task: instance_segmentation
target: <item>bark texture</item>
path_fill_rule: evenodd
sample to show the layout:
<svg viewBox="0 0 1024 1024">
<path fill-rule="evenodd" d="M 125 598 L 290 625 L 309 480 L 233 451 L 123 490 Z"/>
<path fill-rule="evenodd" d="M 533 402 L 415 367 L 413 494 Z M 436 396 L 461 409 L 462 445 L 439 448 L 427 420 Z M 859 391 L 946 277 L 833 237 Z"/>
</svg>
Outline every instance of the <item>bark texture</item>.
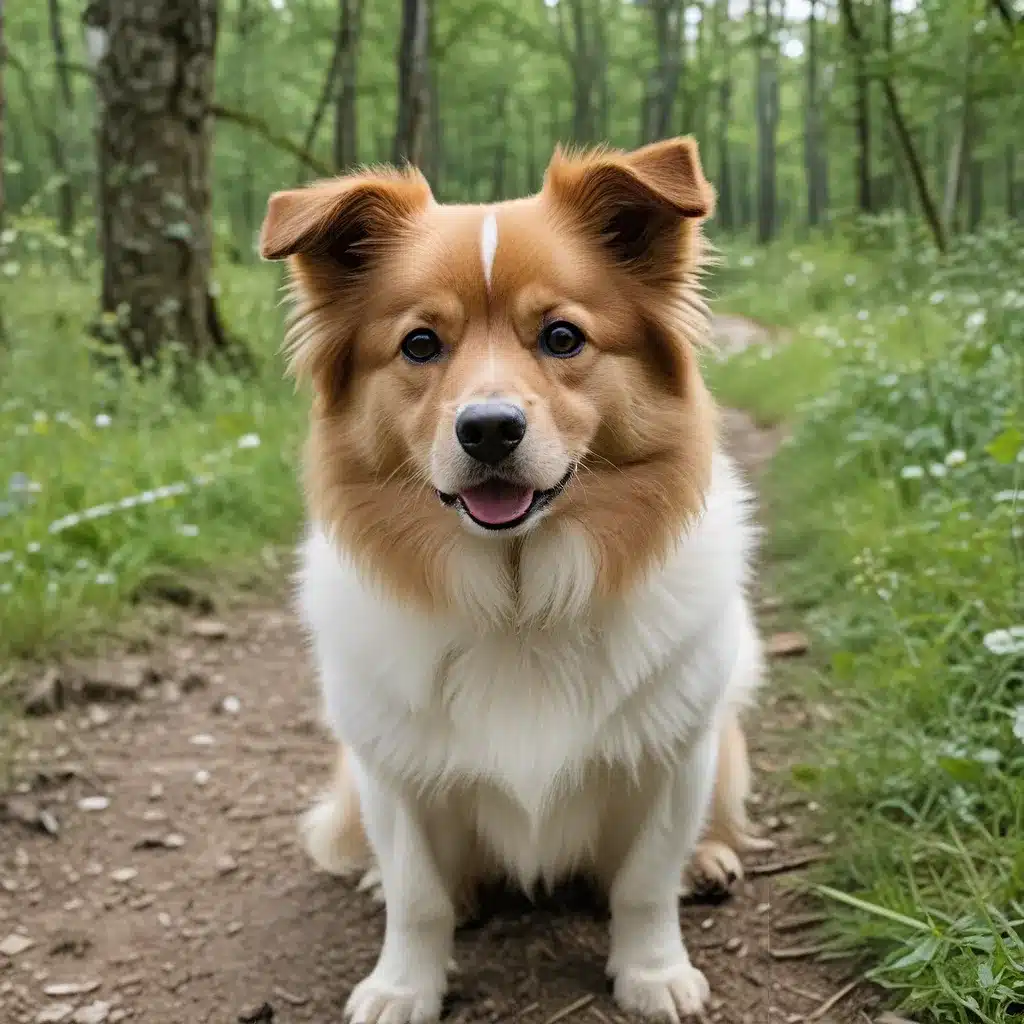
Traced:
<svg viewBox="0 0 1024 1024">
<path fill-rule="evenodd" d="M 216 0 L 97 0 L 86 11 L 87 24 L 105 34 L 96 70 L 98 110 L 99 230 L 103 263 L 102 296 L 105 333 L 122 343 L 133 361 L 140 364 L 175 342 L 188 356 L 205 357 L 226 346 L 209 289 L 212 252 L 210 169 L 213 114 L 212 109 L 218 6 Z"/>
</svg>

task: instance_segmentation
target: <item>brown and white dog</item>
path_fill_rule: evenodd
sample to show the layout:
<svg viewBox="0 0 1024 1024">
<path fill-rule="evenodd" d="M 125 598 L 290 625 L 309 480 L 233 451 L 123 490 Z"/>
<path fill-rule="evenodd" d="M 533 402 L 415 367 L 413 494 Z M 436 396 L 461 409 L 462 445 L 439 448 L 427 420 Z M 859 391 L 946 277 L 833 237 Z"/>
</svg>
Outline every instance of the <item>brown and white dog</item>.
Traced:
<svg viewBox="0 0 1024 1024">
<path fill-rule="evenodd" d="M 749 768 L 738 716 L 762 676 L 761 647 L 745 595 L 752 538 L 746 490 L 717 442 L 715 408 L 699 373 L 696 351 L 708 334 L 708 311 L 700 296 L 701 224 L 714 203 L 692 140 L 674 139 L 636 150 L 554 154 L 539 195 L 492 205 L 439 205 L 417 170 L 376 169 L 272 196 L 260 241 L 264 258 L 289 258 L 295 318 L 288 337 L 292 368 L 312 381 L 314 400 L 305 472 L 311 528 L 302 552 L 300 603 L 318 663 L 326 712 L 342 750 L 335 786 L 304 821 L 310 853 L 327 870 L 375 869 L 386 901 L 386 934 L 377 966 L 350 996 L 347 1013 L 358 1024 L 428 1022 L 440 1015 L 458 908 L 476 883 L 498 875 L 530 887 L 581 871 L 605 887 L 611 910 L 610 976 L 622 1007 L 675 1020 L 706 1006 L 708 983 L 688 959 L 676 902 L 685 867 L 724 883 L 741 873 L 737 852 L 752 843 L 744 808 Z"/>
</svg>

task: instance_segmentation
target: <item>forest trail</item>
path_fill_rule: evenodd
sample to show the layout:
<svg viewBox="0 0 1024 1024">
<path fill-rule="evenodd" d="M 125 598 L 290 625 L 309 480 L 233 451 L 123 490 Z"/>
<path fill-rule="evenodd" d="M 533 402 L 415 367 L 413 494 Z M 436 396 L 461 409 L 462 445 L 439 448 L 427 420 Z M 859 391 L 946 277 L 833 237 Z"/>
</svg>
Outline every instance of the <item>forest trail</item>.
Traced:
<svg viewBox="0 0 1024 1024">
<path fill-rule="evenodd" d="M 331 747 L 318 723 L 316 691 L 300 632 L 287 608 L 253 608 L 157 640 L 141 666 L 124 654 L 114 667 L 131 699 L 82 704 L 17 725 L 20 739 L 7 818 L 0 827 L 0 1020 L 13 1024 L 145 1022 L 155 1024 L 341 1022 L 345 997 L 372 965 L 382 933 L 383 910 L 351 884 L 317 873 L 297 842 L 296 818 L 328 777 Z M 786 786 L 795 737 L 807 733 L 807 710 L 769 689 L 750 731 L 757 775 L 755 817 L 770 826 L 777 850 L 746 860 L 752 873 L 732 898 L 718 904 L 685 901 L 680 912 L 693 961 L 709 976 L 714 999 L 708 1020 L 722 1024 L 871 1023 L 872 993 L 851 988 L 850 966 L 791 955 L 814 940 L 804 929 L 807 907 L 784 884 L 798 864 L 824 852 L 799 836 L 813 810 Z M 624 1020 L 607 993 L 603 972 L 607 931 L 601 915 L 580 894 L 568 893 L 535 906 L 502 896 L 484 921 L 459 932 L 447 1021 L 604 1024 Z M 726 414 L 730 447 L 755 479 L 779 439 L 738 412 Z M 768 335 L 752 322 L 729 318 L 718 323 L 728 347 L 761 342 Z M 780 614 L 764 599 L 765 615 Z"/>
</svg>

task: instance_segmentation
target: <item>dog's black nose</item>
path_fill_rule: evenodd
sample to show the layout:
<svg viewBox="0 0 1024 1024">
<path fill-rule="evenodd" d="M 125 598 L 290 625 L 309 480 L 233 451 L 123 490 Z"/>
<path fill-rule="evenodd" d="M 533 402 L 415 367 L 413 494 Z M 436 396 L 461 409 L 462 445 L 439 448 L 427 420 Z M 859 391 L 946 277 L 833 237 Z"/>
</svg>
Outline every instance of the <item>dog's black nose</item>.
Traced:
<svg viewBox="0 0 1024 1024">
<path fill-rule="evenodd" d="M 524 411 L 516 405 L 501 401 L 485 401 L 466 406 L 457 415 L 455 426 L 456 435 L 464 451 L 475 459 L 488 465 L 495 465 L 510 454 L 521 442 L 527 430 L 527 420 Z"/>
</svg>

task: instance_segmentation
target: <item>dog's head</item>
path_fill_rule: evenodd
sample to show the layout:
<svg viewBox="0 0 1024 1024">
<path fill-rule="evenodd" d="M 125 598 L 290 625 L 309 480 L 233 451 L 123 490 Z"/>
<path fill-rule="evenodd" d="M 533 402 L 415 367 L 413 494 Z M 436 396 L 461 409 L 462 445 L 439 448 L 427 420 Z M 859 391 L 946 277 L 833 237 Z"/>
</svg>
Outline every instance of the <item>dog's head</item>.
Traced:
<svg viewBox="0 0 1024 1024">
<path fill-rule="evenodd" d="M 288 338 L 292 368 L 313 381 L 315 411 L 307 466 L 312 516 L 392 579 L 437 601 L 443 571 L 429 569 L 472 533 L 492 540 L 524 538 L 570 525 L 585 535 L 599 590 L 621 587 L 656 556 L 699 508 L 709 475 L 714 430 L 712 408 L 698 373 L 693 345 L 703 338 L 707 319 L 695 277 L 701 259 L 700 221 L 711 212 L 713 197 L 691 139 L 675 139 L 627 153 L 603 150 L 580 154 L 555 152 L 539 195 L 494 205 L 439 205 L 419 172 L 376 169 L 272 196 L 260 241 L 265 259 L 290 258 L 295 318 Z"/>
</svg>

